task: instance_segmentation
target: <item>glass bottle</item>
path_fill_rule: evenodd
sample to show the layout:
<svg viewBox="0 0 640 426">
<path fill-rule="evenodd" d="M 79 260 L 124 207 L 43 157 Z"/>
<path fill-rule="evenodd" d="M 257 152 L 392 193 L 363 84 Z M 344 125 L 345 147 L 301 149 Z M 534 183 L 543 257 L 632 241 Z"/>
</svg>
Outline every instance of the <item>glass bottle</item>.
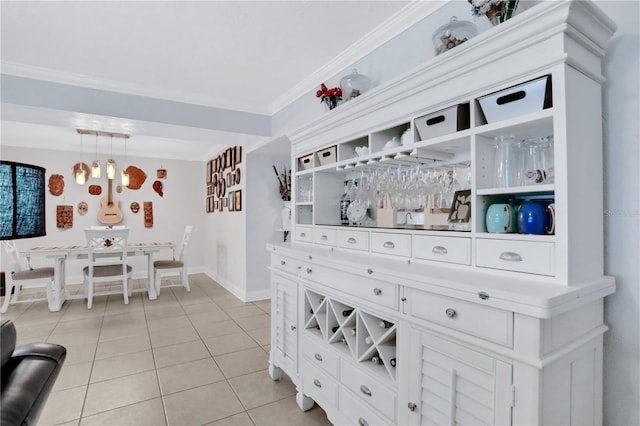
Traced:
<svg viewBox="0 0 640 426">
<path fill-rule="evenodd" d="M 349 220 L 347 214 L 348 208 L 352 201 L 349 194 L 347 181 L 345 181 L 344 192 L 341 198 L 340 203 L 340 220 L 342 224 L 349 224 Z"/>
</svg>

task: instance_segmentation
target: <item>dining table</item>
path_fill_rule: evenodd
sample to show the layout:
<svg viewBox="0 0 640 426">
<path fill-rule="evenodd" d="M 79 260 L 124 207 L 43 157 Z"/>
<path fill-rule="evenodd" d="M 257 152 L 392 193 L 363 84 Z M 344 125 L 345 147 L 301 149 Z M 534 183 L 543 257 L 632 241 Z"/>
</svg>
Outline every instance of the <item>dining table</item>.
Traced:
<svg viewBox="0 0 640 426">
<path fill-rule="evenodd" d="M 54 259 L 54 283 L 53 300 L 49 304 L 49 308 L 52 313 L 60 310 L 65 300 L 78 299 L 84 298 L 84 293 L 76 295 L 70 294 L 66 284 L 66 264 L 68 260 L 88 258 L 88 247 L 85 245 L 72 245 L 68 246 L 63 246 L 35 247 L 25 250 L 19 252 L 26 257 L 29 268 L 31 268 L 31 258 L 38 256 Z M 143 242 L 139 243 L 129 243 L 127 247 L 127 256 L 147 256 L 147 280 L 146 287 L 142 288 L 134 289 L 133 292 L 142 292 L 146 291 L 150 300 L 154 300 L 158 297 L 153 281 L 153 255 L 163 250 L 172 250 L 175 257 L 175 244 L 171 242 Z"/>
</svg>

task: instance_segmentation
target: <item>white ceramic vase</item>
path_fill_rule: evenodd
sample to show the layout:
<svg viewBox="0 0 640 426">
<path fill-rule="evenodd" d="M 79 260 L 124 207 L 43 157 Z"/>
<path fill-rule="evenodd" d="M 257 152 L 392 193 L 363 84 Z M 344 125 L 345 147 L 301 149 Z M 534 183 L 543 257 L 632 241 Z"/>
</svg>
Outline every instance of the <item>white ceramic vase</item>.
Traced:
<svg viewBox="0 0 640 426">
<path fill-rule="evenodd" d="M 281 212 L 282 220 L 282 229 L 285 231 L 290 231 L 291 229 L 291 202 L 289 201 L 283 201 L 283 207 Z"/>
</svg>

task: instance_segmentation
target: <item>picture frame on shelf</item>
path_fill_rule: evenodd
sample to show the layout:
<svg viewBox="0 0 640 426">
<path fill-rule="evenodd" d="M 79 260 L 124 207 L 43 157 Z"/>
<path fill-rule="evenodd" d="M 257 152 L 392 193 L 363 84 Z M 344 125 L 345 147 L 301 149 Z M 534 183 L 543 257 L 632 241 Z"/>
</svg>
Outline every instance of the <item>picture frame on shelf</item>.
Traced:
<svg viewBox="0 0 640 426">
<path fill-rule="evenodd" d="M 471 216 L 471 190 L 463 190 L 457 191 L 454 194 L 452 205 L 449 213 L 448 220 L 449 223 L 469 223 Z"/>
</svg>

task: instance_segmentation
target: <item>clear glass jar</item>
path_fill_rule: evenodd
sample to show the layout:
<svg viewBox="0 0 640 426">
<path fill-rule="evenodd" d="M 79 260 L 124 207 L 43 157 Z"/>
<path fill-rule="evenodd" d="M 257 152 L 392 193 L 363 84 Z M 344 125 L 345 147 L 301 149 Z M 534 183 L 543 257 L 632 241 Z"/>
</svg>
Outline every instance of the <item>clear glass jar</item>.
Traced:
<svg viewBox="0 0 640 426">
<path fill-rule="evenodd" d="M 458 45 L 477 35 L 477 28 L 471 21 L 458 21 L 456 16 L 452 16 L 450 22 L 438 28 L 434 33 L 432 37 L 436 55 L 438 55 L 453 48 Z"/>
<path fill-rule="evenodd" d="M 370 85 L 370 79 L 365 75 L 358 73 L 357 69 L 353 69 L 351 74 L 343 77 L 340 81 L 340 85 L 342 92 L 342 97 L 344 101 L 354 98 L 360 95 L 368 90 Z"/>
</svg>

